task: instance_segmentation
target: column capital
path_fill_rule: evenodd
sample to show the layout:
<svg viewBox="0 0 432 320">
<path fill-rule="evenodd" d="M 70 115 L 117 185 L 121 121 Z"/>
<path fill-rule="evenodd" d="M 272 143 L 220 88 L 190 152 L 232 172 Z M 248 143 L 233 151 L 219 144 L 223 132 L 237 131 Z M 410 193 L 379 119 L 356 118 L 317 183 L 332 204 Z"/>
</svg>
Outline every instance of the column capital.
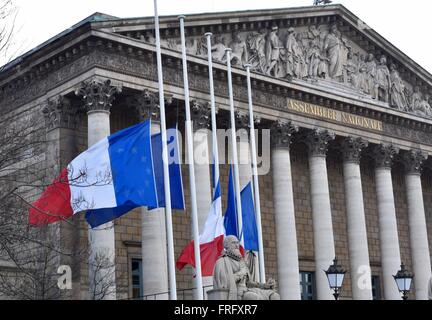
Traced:
<svg viewBox="0 0 432 320">
<path fill-rule="evenodd" d="M 211 119 L 211 107 L 209 102 L 193 100 L 191 102 L 191 116 L 194 126 L 194 130 L 206 129 L 210 127 Z"/>
<path fill-rule="evenodd" d="M 351 136 L 344 139 L 341 144 L 341 148 L 344 162 L 353 162 L 358 164 L 360 163 L 361 155 L 362 150 L 368 146 L 368 142 L 364 139 L 360 137 L 351 137 Z"/>
<path fill-rule="evenodd" d="M 393 145 L 391 144 L 381 144 L 374 147 L 373 151 L 373 155 L 375 162 L 376 169 L 377 168 L 391 168 L 391 167 L 393 163 L 394 156 L 398 154 L 399 153 L 399 149 Z"/>
<path fill-rule="evenodd" d="M 335 134 L 327 130 L 319 129 L 314 129 L 307 133 L 305 141 L 308 148 L 309 154 L 311 156 L 315 156 L 326 157 L 328 149 L 329 142 L 335 139 Z"/>
<path fill-rule="evenodd" d="M 237 110 L 235 111 L 236 129 L 248 129 L 249 127 L 249 115 L 247 111 L 241 110 Z"/>
<path fill-rule="evenodd" d="M 47 132 L 48 131 L 59 128 L 76 129 L 79 121 L 79 114 L 77 109 L 72 106 L 71 101 L 63 96 L 59 96 L 48 100 L 43 104 L 42 110 L 45 120 Z"/>
<path fill-rule="evenodd" d="M 138 93 L 127 97 L 126 100 L 127 104 L 133 107 L 136 111 L 141 122 L 150 119 L 156 121 L 160 121 L 160 110 L 158 102 L 158 98 L 156 94 L 146 89 L 144 89 Z"/>
<path fill-rule="evenodd" d="M 402 155 L 403 164 L 405 169 L 406 174 L 417 174 L 419 175 L 421 173 L 422 167 L 423 162 L 427 159 L 427 154 L 426 154 L 420 150 L 408 150 L 410 151 L 403 152 Z"/>
<path fill-rule="evenodd" d="M 291 121 L 279 120 L 272 124 L 271 129 L 271 142 L 273 147 L 278 148 L 289 148 L 292 141 L 293 134 L 298 132 L 299 130 L 298 126 L 293 125 Z"/>
<path fill-rule="evenodd" d="M 82 97 L 85 104 L 84 107 L 87 112 L 92 111 L 109 111 L 115 98 L 115 94 L 120 93 L 121 91 L 121 87 L 111 85 L 111 80 L 102 81 L 96 80 L 90 80 L 82 83 L 81 87 L 76 90 L 75 93 L 78 96 Z"/>
</svg>

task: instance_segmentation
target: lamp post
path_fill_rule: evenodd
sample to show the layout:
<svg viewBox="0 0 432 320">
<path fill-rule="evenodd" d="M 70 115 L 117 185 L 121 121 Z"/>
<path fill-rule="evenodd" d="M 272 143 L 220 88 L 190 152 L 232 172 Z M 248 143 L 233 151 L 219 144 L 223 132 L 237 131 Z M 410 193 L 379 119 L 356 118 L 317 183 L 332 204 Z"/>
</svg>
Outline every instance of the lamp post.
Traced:
<svg viewBox="0 0 432 320">
<path fill-rule="evenodd" d="M 407 301 L 408 297 L 408 293 L 409 293 L 414 276 L 410 271 L 406 269 L 405 265 L 402 262 L 401 267 L 401 268 L 397 273 L 397 274 L 393 276 L 397 286 L 400 293 L 402 293 L 402 299 Z"/>
<path fill-rule="evenodd" d="M 328 279 L 330 288 L 334 291 L 334 294 L 335 300 L 338 300 L 341 290 L 346 271 L 342 268 L 342 266 L 338 264 L 338 260 L 336 256 L 334 260 L 333 259 L 333 264 L 329 266 L 328 271 L 324 270 Z"/>
</svg>

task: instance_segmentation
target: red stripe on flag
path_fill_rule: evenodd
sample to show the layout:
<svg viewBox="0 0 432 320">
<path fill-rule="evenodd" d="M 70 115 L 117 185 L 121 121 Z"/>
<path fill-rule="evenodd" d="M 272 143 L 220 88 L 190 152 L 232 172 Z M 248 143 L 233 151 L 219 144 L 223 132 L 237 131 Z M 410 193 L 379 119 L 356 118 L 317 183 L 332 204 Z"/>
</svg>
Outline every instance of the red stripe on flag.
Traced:
<svg viewBox="0 0 432 320">
<path fill-rule="evenodd" d="M 68 171 L 66 167 L 61 172 L 59 176 L 55 179 L 51 185 L 49 185 L 38 200 L 32 204 L 32 208 L 29 209 L 29 225 L 43 225 L 66 219 L 72 216 L 73 212 L 70 201 L 71 195 L 68 178 Z"/>
<path fill-rule="evenodd" d="M 214 241 L 204 244 L 200 244 L 201 266 L 202 276 L 212 276 L 214 267 L 218 258 L 221 254 L 223 250 L 223 244 L 224 236 L 222 235 L 212 240 Z M 183 250 L 181 254 L 176 263 L 176 267 L 181 270 L 188 264 L 195 268 L 194 242 L 195 241 L 191 241 Z"/>
</svg>

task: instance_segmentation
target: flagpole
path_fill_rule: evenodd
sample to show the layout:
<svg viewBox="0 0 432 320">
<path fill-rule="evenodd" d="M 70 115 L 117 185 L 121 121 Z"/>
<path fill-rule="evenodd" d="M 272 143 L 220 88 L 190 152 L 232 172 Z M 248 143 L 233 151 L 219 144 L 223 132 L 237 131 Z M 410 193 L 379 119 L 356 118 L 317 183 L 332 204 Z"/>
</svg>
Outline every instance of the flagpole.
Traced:
<svg viewBox="0 0 432 320">
<path fill-rule="evenodd" d="M 259 260 L 260 282 L 265 284 L 266 280 L 265 271 L 264 255 L 262 233 L 261 214 L 260 203 L 259 184 L 257 164 L 257 158 L 255 133 L 254 122 L 253 108 L 252 99 L 252 93 L 250 75 L 250 71 L 251 65 L 246 63 L 245 67 L 247 72 L 247 80 L 248 102 L 249 114 L 250 130 L 251 144 L 252 162 L 253 172 L 254 186 L 253 190 L 254 190 L 255 207 L 257 227 L 258 237 L 259 253 L 258 251 Z"/>
<path fill-rule="evenodd" d="M 159 20 L 157 8 L 157 0 L 154 0 L 155 26 L 156 43 L 157 65 L 158 76 L 159 98 L 161 129 L 162 151 L 163 164 L 164 182 L 165 204 L 165 210 L 167 234 L 168 260 L 169 285 L 170 289 L 170 300 L 177 300 L 176 278 L 175 273 L 175 265 L 174 246 L 173 235 L 172 218 L 171 201 L 170 186 L 169 173 L 168 150 L 167 144 L 166 121 L 165 112 L 164 93 L 163 82 L 162 63 L 160 39 L 159 26 Z"/>
<path fill-rule="evenodd" d="M 231 59 L 231 53 L 232 49 L 228 48 L 225 49 L 227 61 L 228 86 L 229 90 L 230 115 L 231 119 L 231 131 L 232 153 L 232 158 L 234 169 L 234 175 L 236 200 L 238 229 L 239 235 L 239 239 L 240 243 L 244 245 L 243 240 L 242 216 L 241 197 L 240 184 L 238 164 L 237 147 L 236 127 L 235 122 L 235 117 L 234 104 L 232 82 Z"/>
<path fill-rule="evenodd" d="M 214 171 L 214 177 L 213 186 L 214 190 L 216 190 L 217 184 L 219 181 L 219 158 L 218 149 L 217 130 L 216 111 L 214 89 L 213 71 L 212 58 L 212 49 L 211 40 L 212 34 L 213 33 L 209 32 L 205 34 L 207 40 L 207 44 L 209 77 L 210 97 L 211 111 L 212 136 L 213 149 Z"/>
<path fill-rule="evenodd" d="M 200 246 L 197 207 L 195 177 L 194 159 L 193 138 L 190 105 L 188 78 L 186 50 L 185 37 L 184 22 L 185 16 L 179 16 L 180 23 L 181 39 L 183 70 L 185 104 L 186 118 L 186 130 L 188 153 L 189 175 L 191 206 L 192 226 L 192 230 L 194 242 L 195 267 L 196 275 L 195 281 L 196 283 L 196 300 L 203 300 L 203 289 L 201 267 Z"/>
</svg>

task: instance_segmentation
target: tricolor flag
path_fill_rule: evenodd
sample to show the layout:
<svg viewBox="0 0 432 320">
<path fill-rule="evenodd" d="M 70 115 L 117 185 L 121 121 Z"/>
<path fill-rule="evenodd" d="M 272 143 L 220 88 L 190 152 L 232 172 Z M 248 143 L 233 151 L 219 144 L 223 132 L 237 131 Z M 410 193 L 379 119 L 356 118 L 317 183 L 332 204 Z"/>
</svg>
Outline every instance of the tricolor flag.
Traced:
<svg viewBox="0 0 432 320">
<path fill-rule="evenodd" d="M 34 225 L 42 225 L 66 219 L 79 212 L 88 210 L 86 218 L 91 226 L 95 227 L 118 217 L 139 206 L 159 207 L 157 181 L 155 177 L 154 162 L 152 151 L 152 138 L 150 132 L 150 120 L 137 125 L 127 128 L 99 141 L 73 160 L 69 164 L 45 191 L 29 210 L 29 224 Z"/>
<path fill-rule="evenodd" d="M 224 231 L 223 219 L 221 205 L 221 196 L 220 183 L 219 180 L 215 189 L 213 201 L 206 221 L 204 226 L 204 230 L 200 236 L 200 244 L 201 266 L 202 276 L 212 276 L 213 272 L 214 266 L 223 249 Z M 195 269 L 194 241 L 192 240 L 183 250 L 176 263 L 176 267 L 181 270 L 188 264 L 192 265 Z"/>
</svg>

